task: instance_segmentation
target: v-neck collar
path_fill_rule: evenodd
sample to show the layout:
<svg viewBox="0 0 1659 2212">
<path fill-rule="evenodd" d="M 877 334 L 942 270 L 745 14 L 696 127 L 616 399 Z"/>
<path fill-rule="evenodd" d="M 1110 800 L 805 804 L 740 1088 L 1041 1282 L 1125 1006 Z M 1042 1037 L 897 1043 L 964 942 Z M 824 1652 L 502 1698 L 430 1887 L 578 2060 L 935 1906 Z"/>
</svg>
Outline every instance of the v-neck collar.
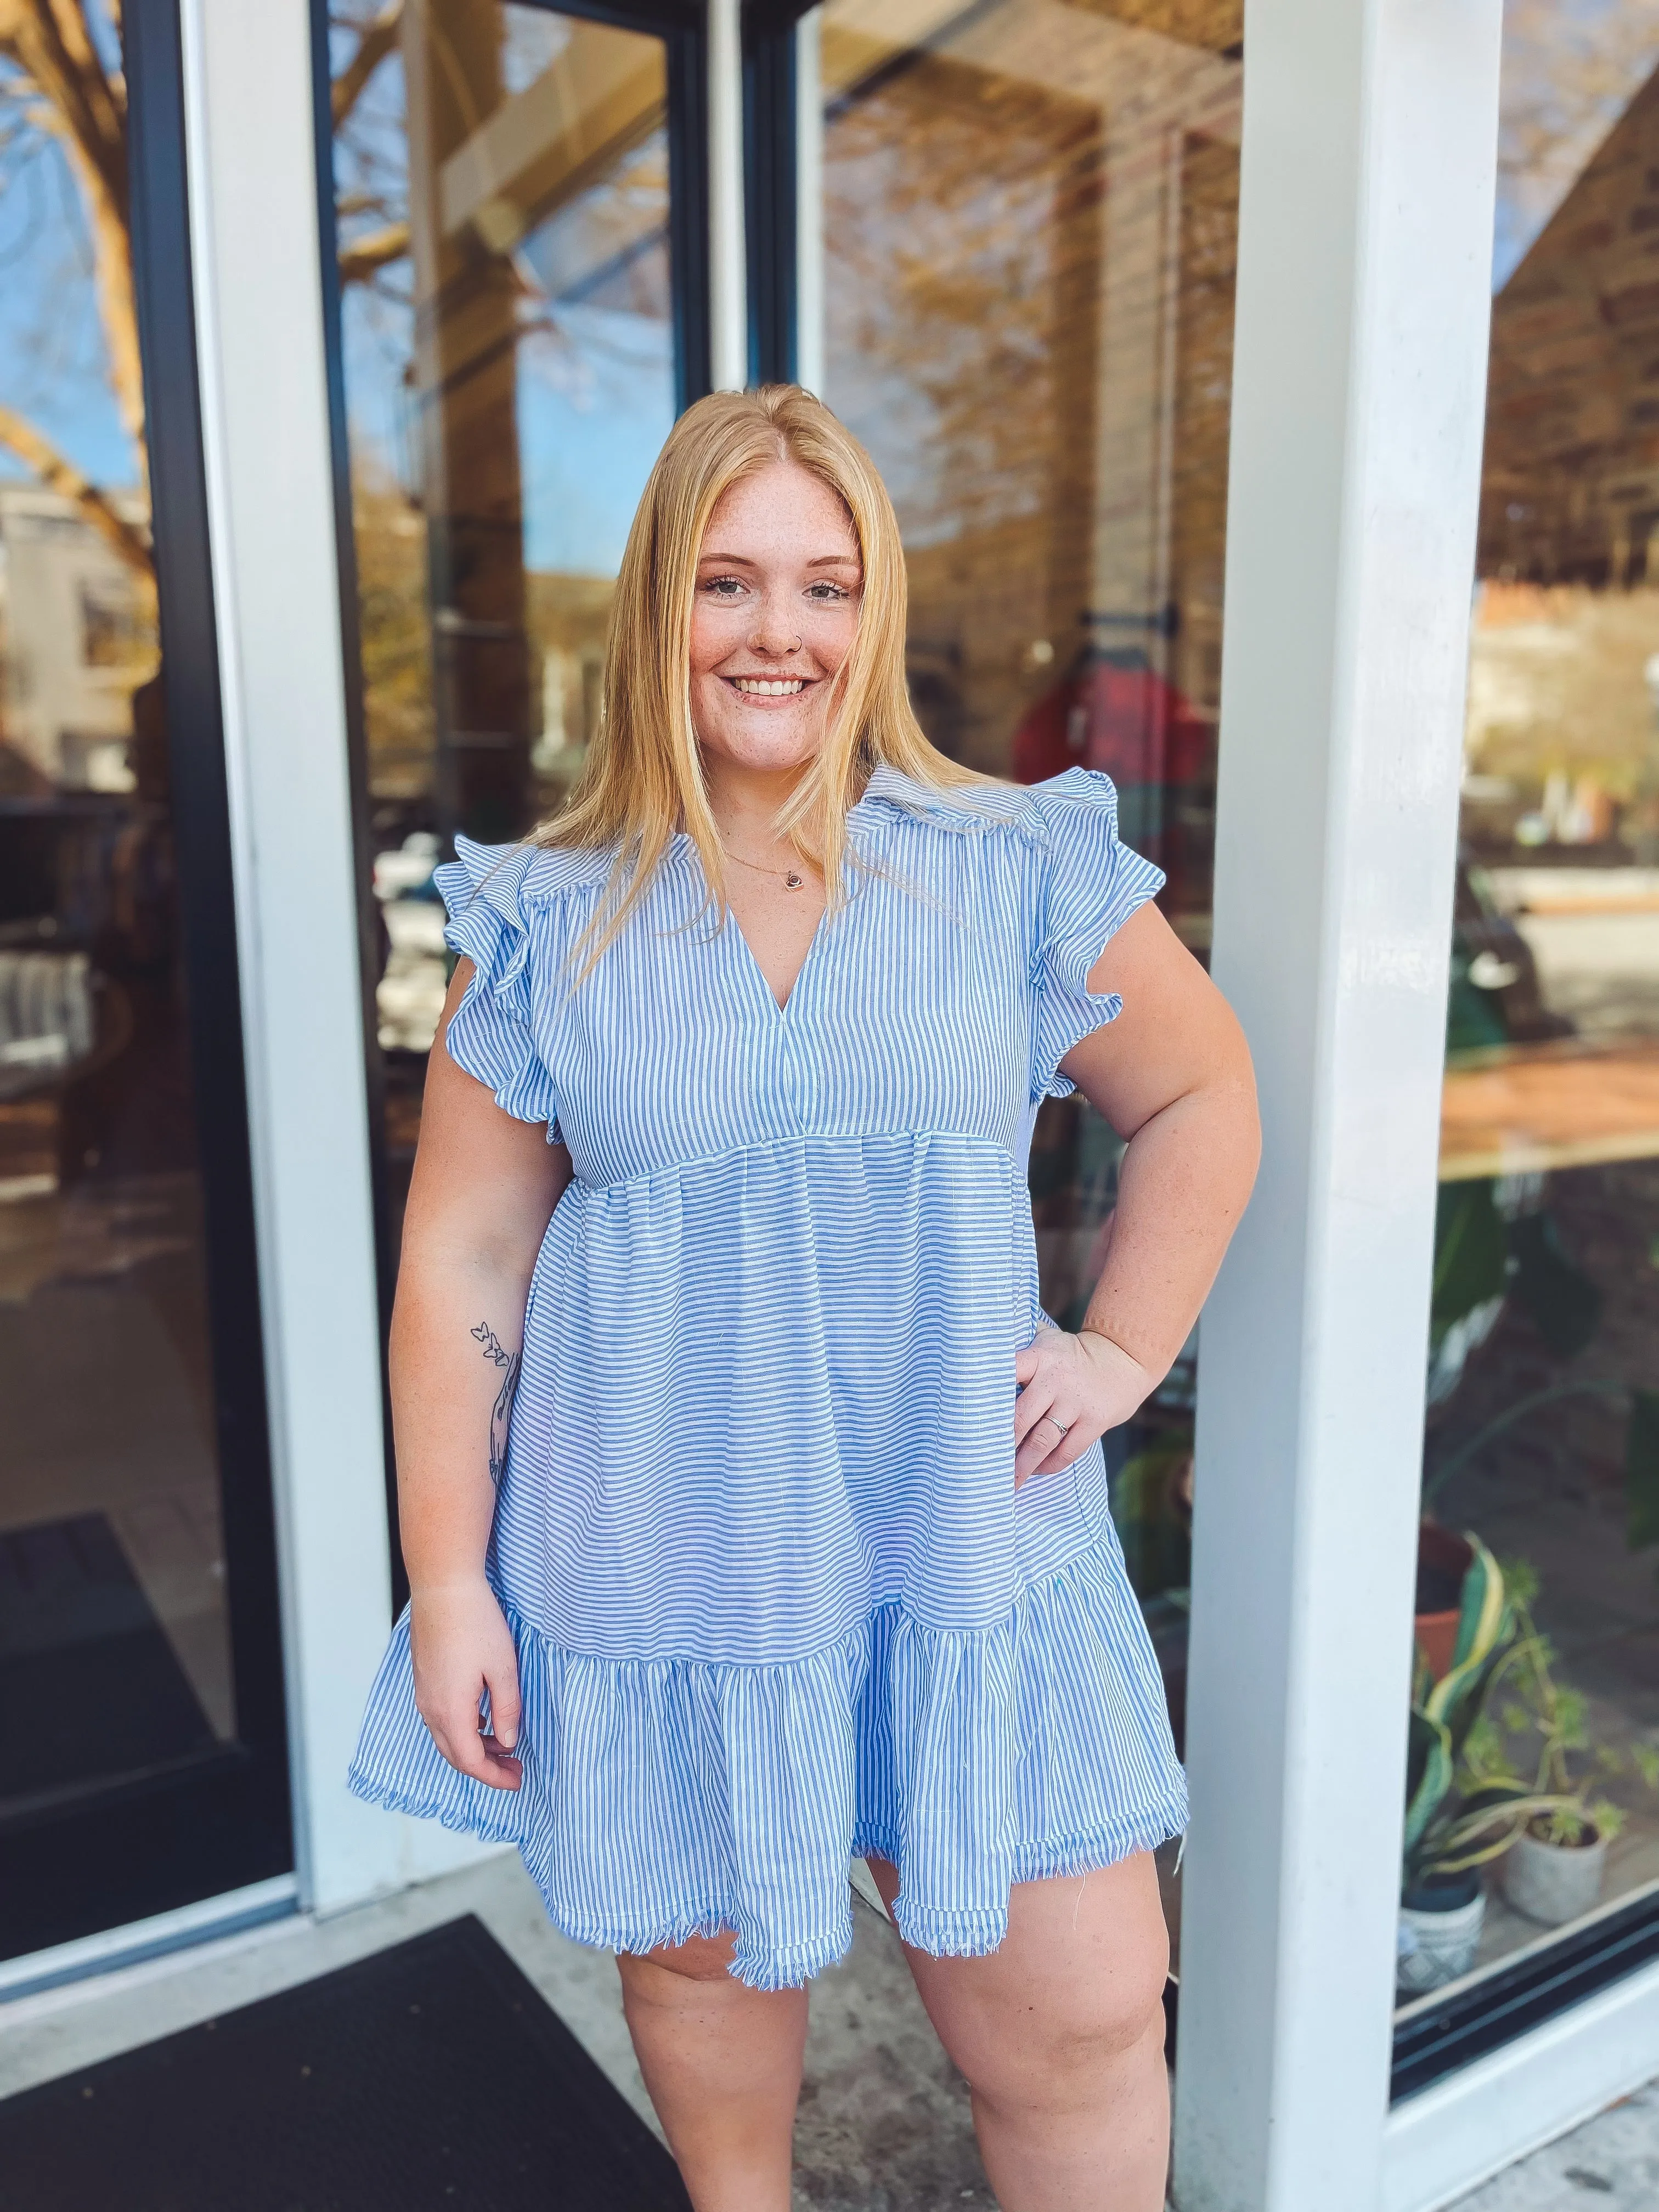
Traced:
<svg viewBox="0 0 1659 2212">
<path fill-rule="evenodd" d="M 830 915 L 827 906 L 820 915 L 786 998 L 781 1002 L 775 995 L 732 908 L 728 903 L 723 925 L 711 928 L 710 936 L 717 939 L 728 930 L 735 942 L 735 957 L 772 1015 L 781 1020 L 796 1003 L 804 980 L 820 953 Z M 672 850 L 682 863 L 689 887 L 700 901 L 708 902 L 711 894 L 696 844 L 686 831 L 677 832 Z"/>
<path fill-rule="evenodd" d="M 738 958 L 746 968 L 772 1013 L 781 1019 L 786 1018 L 799 999 L 804 982 L 823 940 L 830 915 L 828 907 L 821 913 L 787 995 L 781 1001 L 776 997 L 733 909 L 727 906 L 726 926 L 732 933 Z"/>
<path fill-rule="evenodd" d="M 894 810 L 902 811 L 923 794 L 923 788 L 884 763 L 877 763 L 860 799 L 848 810 L 846 819 L 849 843 L 856 855 L 860 848 L 878 838 L 891 819 Z M 736 957 L 774 1017 L 782 1021 L 796 1004 L 808 975 L 821 961 L 831 915 L 828 907 L 822 912 L 787 997 L 778 1000 L 733 910 L 728 906 L 726 921 L 736 941 Z M 695 840 L 684 829 L 675 833 L 670 849 L 684 864 L 687 878 L 696 894 L 707 898 L 709 890 Z M 847 903 L 865 891 L 869 878 L 855 866 L 846 872 Z"/>
</svg>

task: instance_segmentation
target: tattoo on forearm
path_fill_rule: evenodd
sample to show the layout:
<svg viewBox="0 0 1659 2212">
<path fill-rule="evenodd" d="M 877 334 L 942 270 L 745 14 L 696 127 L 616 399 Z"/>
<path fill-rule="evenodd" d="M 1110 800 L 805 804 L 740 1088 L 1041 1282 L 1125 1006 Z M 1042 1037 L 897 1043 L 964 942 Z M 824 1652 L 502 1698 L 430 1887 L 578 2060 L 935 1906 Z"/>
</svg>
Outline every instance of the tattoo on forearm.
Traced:
<svg viewBox="0 0 1659 2212">
<path fill-rule="evenodd" d="M 492 1412 L 490 1427 L 489 1466 L 491 1480 L 498 1487 L 504 1475 L 512 1405 L 520 1370 L 521 1354 L 507 1352 L 487 1323 L 481 1322 L 469 1333 L 480 1345 L 486 1358 L 505 1372 Z"/>
</svg>

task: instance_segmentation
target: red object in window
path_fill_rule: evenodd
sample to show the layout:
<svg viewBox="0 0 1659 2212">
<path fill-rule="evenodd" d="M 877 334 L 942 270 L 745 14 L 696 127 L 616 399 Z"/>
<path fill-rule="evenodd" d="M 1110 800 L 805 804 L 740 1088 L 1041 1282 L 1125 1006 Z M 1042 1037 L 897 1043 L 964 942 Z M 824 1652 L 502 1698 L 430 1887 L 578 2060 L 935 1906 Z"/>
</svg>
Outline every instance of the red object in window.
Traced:
<svg viewBox="0 0 1659 2212">
<path fill-rule="evenodd" d="M 1014 732 L 1012 769 L 1018 782 L 1037 783 L 1077 765 L 1104 771 L 1121 786 L 1191 784 L 1205 777 L 1210 757 L 1212 731 L 1181 692 L 1142 663 L 1128 665 L 1098 653 L 1088 653 L 1056 687 L 1031 707 Z"/>
</svg>

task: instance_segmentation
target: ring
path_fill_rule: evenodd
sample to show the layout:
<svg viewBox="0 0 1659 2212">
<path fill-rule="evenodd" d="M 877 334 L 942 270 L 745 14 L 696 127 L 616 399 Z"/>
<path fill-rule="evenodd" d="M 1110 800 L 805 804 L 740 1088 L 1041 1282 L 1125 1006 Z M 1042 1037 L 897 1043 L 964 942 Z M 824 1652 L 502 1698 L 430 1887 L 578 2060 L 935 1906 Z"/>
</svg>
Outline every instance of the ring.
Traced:
<svg viewBox="0 0 1659 2212">
<path fill-rule="evenodd" d="M 1060 1435 L 1063 1437 L 1069 1432 L 1069 1425 L 1060 1424 L 1055 1417 L 1051 1414 L 1044 1417 L 1052 1425 L 1055 1426 Z"/>
</svg>

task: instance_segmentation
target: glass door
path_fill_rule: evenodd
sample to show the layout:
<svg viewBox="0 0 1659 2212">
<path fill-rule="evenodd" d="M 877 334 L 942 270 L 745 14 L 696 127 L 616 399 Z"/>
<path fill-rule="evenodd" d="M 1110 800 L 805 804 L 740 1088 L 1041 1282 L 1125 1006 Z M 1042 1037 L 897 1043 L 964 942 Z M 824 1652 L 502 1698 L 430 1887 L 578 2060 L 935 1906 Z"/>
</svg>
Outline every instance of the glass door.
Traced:
<svg viewBox="0 0 1659 2212">
<path fill-rule="evenodd" d="M 343 551 L 356 583 L 346 612 L 362 678 L 354 701 L 362 792 L 386 1281 L 389 1295 L 425 1071 L 450 966 L 432 873 L 459 831 L 487 842 L 510 839 L 559 805 L 580 768 L 597 712 L 608 607 L 628 528 L 650 466 L 678 410 L 708 387 L 702 8 L 685 4 L 555 9 L 502 0 L 432 0 L 387 41 L 369 18 L 333 30 L 332 142 L 337 443 L 349 484 Z"/>
<path fill-rule="evenodd" d="M 1407 2094 L 1659 1955 L 1659 465 L 1654 442 L 1659 311 L 1649 241 L 1659 220 L 1659 33 L 1646 10 L 1537 8 L 1505 13 L 1488 386 L 1448 1011 L 1414 1632 L 1416 1652 L 1396 2042 L 1396 2093 Z"/>
<path fill-rule="evenodd" d="M 18 43 L 0 73 L 0 1957 L 29 1952 L 262 1879 L 292 1866 L 228 824 L 197 405 L 176 22 L 165 6 L 119 11 L 85 1 L 85 50 L 33 77 Z"/>
</svg>

